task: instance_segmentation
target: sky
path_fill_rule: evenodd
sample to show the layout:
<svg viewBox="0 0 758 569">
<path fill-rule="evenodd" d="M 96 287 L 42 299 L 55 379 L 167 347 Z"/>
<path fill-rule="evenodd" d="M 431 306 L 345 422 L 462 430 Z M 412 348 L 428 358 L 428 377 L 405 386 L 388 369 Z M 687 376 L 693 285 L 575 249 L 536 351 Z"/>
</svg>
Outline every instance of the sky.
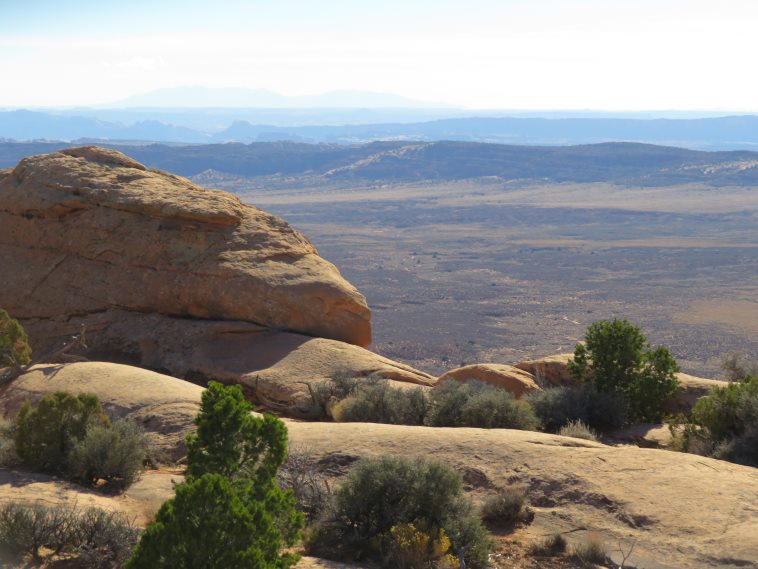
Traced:
<svg viewBox="0 0 758 569">
<path fill-rule="evenodd" d="M 312 95 L 343 89 L 391 93 L 415 99 L 475 109 L 541 109 L 758 111 L 758 77 L 755 60 L 758 49 L 758 0 L 379 0 L 213 0 L 131 0 L 127 2 L 76 0 L 0 0 L 0 107 L 76 106 L 107 103 L 159 88 L 185 86 L 262 88 L 288 95 Z"/>
</svg>

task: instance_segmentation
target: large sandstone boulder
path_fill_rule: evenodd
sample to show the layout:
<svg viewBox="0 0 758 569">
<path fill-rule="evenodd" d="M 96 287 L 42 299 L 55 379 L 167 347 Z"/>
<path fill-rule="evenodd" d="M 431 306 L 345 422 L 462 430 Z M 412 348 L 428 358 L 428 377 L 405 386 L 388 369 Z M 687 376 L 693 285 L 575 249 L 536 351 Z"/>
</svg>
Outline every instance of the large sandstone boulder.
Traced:
<svg viewBox="0 0 758 569">
<path fill-rule="evenodd" d="M 228 193 L 201 188 L 180 177 L 147 168 L 120 153 L 96 147 L 81 147 L 23 159 L 14 170 L 0 172 L 0 272 L 3 276 L 0 305 L 16 317 L 25 320 L 59 318 L 98 313 L 111 308 L 206 319 L 247 321 L 268 327 L 339 340 L 365 347 L 371 343 L 370 312 L 362 295 L 342 277 L 334 266 L 320 257 L 310 241 L 279 218 L 248 205 Z"/>
<path fill-rule="evenodd" d="M 533 375 L 538 385 L 545 387 L 576 386 L 577 382 L 568 369 L 568 363 L 573 357 L 573 353 L 563 353 L 521 362 L 514 364 L 515 367 Z"/>
<path fill-rule="evenodd" d="M 541 390 L 532 375 L 512 366 L 499 364 L 473 364 L 450 370 L 438 378 L 437 384 L 450 380 L 455 380 L 463 382 L 474 380 L 481 381 L 497 387 L 502 388 L 519 398 L 532 392 Z"/>
</svg>

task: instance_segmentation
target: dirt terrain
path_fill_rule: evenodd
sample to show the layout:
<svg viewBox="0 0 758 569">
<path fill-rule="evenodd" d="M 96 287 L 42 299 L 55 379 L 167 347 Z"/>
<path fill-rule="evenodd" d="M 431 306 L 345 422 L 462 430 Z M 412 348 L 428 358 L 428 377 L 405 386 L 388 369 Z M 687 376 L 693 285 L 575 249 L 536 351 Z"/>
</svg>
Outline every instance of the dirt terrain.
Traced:
<svg viewBox="0 0 758 569">
<path fill-rule="evenodd" d="M 622 316 L 641 326 L 652 342 L 668 345 L 686 372 L 708 377 L 718 376 L 721 355 L 737 350 L 758 356 L 758 193 L 754 188 L 687 185 L 660 187 L 624 187 L 607 184 L 558 184 L 479 179 L 474 181 L 363 186 L 333 186 L 302 178 L 252 179 L 207 175 L 202 183 L 238 193 L 244 200 L 283 216 L 312 239 L 320 254 L 340 267 L 342 273 L 364 293 L 374 312 L 374 350 L 434 374 L 465 363 L 488 361 L 508 364 L 525 358 L 571 350 L 591 321 Z"/>
</svg>

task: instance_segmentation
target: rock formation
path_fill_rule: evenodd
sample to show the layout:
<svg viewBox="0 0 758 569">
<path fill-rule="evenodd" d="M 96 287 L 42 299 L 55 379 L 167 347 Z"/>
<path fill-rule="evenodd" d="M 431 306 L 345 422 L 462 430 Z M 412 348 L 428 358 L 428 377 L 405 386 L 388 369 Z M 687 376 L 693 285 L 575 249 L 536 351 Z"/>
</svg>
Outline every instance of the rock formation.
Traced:
<svg viewBox="0 0 758 569">
<path fill-rule="evenodd" d="M 473 364 L 450 370 L 438 378 L 437 383 L 449 380 L 465 381 L 478 380 L 506 390 L 518 398 L 541 389 L 531 374 L 512 366 L 499 364 Z"/>
<path fill-rule="evenodd" d="M 96 147 L 82 147 L 26 158 L 13 170 L 0 171 L 0 305 L 23 323 L 37 354 L 48 353 L 85 325 L 90 358 L 142 366 L 201 383 L 211 379 L 247 384 L 253 396 L 290 406 L 309 403 L 308 383 L 320 382 L 342 371 L 359 376 L 375 373 L 394 380 L 422 384 L 434 383 L 431 376 L 362 349 L 371 342 L 370 312 L 363 296 L 320 256 L 308 240 L 281 219 L 241 202 L 229 193 L 201 188 L 182 178 L 147 168 L 118 152 Z"/>
<path fill-rule="evenodd" d="M 309 450 L 316 464 L 332 477 L 342 476 L 354 461 L 366 456 L 389 455 L 417 456 L 445 462 L 461 473 L 474 500 L 511 483 L 525 484 L 536 516 L 527 531 L 534 541 L 558 531 L 579 542 L 590 533 L 601 535 L 609 551 L 636 543 L 631 564 L 652 569 L 687 567 L 750 567 L 758 557 L 758 520 L 754 502 L 758 491 L 756 469 L 694 455 L 626 446 L 613 447 L 594 442 L 534 432 L 499 429 L 409 427 L 393 425 L 286 421 L 292 446 Z M 36 368 L 5 388 L 0 400 L 59 389 L 94 392 L 111 408 L 129 416 L 151 418 L 143 423 L 153 437 L 167 437 L 166 425 L 182 433 L 193 427 L 189 406 L 199 404 L 201 390 L 180 380 L 114 364 L 86 363 Z M 18 475 L 0 467 L 0 499 L 34 500 L 41 496 L 53 503 L 81 495 L 80 505 L 96 504 L 139 515 L 137 523 L 143 523 L 171 491 L 168 476 L 149 472 L 123 496 L 110 498 L 40 475 Z M 170 403 L 173 393 L 184 410 L 177 411 Z"/>
<path fill-rule="evenodd" d="M 523 370 L 533 375 L 537 384 L 545 388 L 567 386 L 576 386 L 577 382 L 569 372 L 567 364 L 574 354 L 564 353 L 516 363 L 513 367 Z M 680 383 L 675 393 L 667 406 L 667 410 L 671 413 L 688 413 L 692 408 L 698 399 L 709 394 L 713 388 L 726 386 L 728 382 L 717 380 L 701 378 L 683 373 L 677 373 L 676 376 Z"/>
<path fill-rule="evenodd" d="M 0 287 L 0 305 L 21 320 L 62 319 L 118 308 L 130 311 L 219 320 L 241 320 L 269 327 L 344 341 L 364 347 L 371 343 L 370 312 L 362 295 L 340 275 L 336 268 L 320 257 L 310 242 L 281 219 L 246 204 L 228 193 L 201 188 L 180 177 L 147 168 L 120 153 L 96 147 L 81 147 L 23 159 L 14 170 L 0 173 L 0 269 L 4 286 Z"/>
<path fill-rule="evenodd" d="M 521 362 L 514 364 L 514 367 L 529 373 L 533 375 L 538 385 L 546 387 L 575 386 L 577 382 L 568 370 L 567 364 L 569 360 L 573 358 L 573 353 L 563 353 L 531 360 Z"/>
</svg>

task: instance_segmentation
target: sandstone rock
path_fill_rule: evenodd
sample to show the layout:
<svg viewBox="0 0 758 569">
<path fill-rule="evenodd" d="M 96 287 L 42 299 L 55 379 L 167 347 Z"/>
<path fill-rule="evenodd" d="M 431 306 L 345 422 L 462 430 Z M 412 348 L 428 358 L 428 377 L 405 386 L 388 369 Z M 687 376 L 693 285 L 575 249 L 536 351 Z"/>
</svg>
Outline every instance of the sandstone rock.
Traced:
<svg viewBox="0 0 758 569">
<path fill-rule="evenodd" d="M 694 455 L 631 447 L 611 447 L 599 443 L 541 433 L 501 429 L 439 428 L 350 423 L 315 423 L 286 421 L 292 445 L 309 450 L 318 465 L 349 464 L 363 457 L 382 455 L 416 456 L 444 462 L 465 475 L 475 469 L 480 484 L 472 489 L 472 497 L 484 497 L 484 492 L 513 483 L 525 484 L 537 517 L 527 531 L 534 541 L 559 530 L 579 541 L 588 532 L 596 532 L 608 546 L 635 544 L 633 565 L 653 569 L 688 567 L 748 567 L 758 556 L 758 518 L 755 514 L 754 496 L 758 495 L 758 470 Z M 171 478 L 148 473 L 122 497 L 107 497 L 39 475 L 15 473 L 0 469 L 0 500 L 9 499 L 54 501 L 79 497 L 80 506 L 94 502 L 130 513 L 141 512 L 139 524 L 157 509 Z M 161 407 L 155 408 L 156 391 L 137 389 L 121 394 L 122 382 L 114 381 L 112 375 L 82 373 L 89 367 L 111 364 L 72 364 L 63 367 L 47 380 L 57 382 L 54 388 L 75 389 L 80 374 L 88 377 L 85 388 L 133 413 L 161 413 Z M 150 379 L 150 384 L 160 381 L 160 396 L 167 405 L 175 388 L 182 401 L 199 396 L 199 391 L 174 378 Z M 327 468 L 327 474 L 339 477 L 350 468 Z M 191 428 L 189 412 L 176 416 L 184 419 L 184 429 Z M 27 379 L 26 386 L 44 385 L 42 378 Z M 140 374 L 146 372 L 126 368 L 125 372 Z"/>
<path fill-rule="evenodd" d="M 320 257 L 310 241 L 277 217 L 242 203 L 238 198 L 224 192 L 201 188 L 183 178 L 147 168 L 118 152 L 96 147 L 82 147 L 26 158 L 12 171 L 0 177 L 0 272 L 3 276 L 0 305 L 22 321 L 94 314 L 113 308 L 205 319 L 249 321 L 263 326 L 340 340 L 365 347 L 371 343 L 370 312 L 362 295 L 340 275 L 335 267 Z"/>
<path fill-rule="evenodd" d="M 527 533 L 535 541 L 556 532 L 566 533 L 567 539 L 581 541 L 589 534 L 599 535 L 619 564 L 621 559 L 614 551 L 620 544 L 626 548 L 635 543 L 634 554 L 628 563 L 648 569 L 670 569 L 684 567 L 752 567 L 758 557 L 758 519 L 755 508 L 755 497 L 758 493 L 758 473 L 756 469 L 694 455 L 628 446 L 619 447 L 542 433 L 501 429 L 439 428 L 350 423 L 310 423 L 288 422 L 291 443 L 308 448 L 317 462 L 326 463 L 338 455 L 359 458 L 381 455 L 417 456 L 447 463 L 463 474 L 474 466 L 490 485 L 497 488 L 516 483 L 525 485 L 536 516 Z"/>
<path fill-rule="evenodd" d="M 174 495 L 174 483 L 182 482 L 183 476 L 177 472 L 155 471 L 147 471 L 125 492 L 117 496 L 110 495 L 85 488 L 74 483 L 64 481 L 48 475 L 0 467 L 0 503 L 14 501 L 29 505 L 37 503 L 41 503 L 46 506 L 67 505 L 82 510 L 93 507 L 122 513 L 138 527 L 143 527 L 153 519 L 155 514 L 163 502 Z"/>
<path fill-rule="evenodd" d="M 186 319 L 116 310 L 110 310 L 103 313 L 61 321 L 28 322 L 27 328 L 46 347 L 56 338 L 76 333 L 82 320 L 87 322 L 88 355 L 92 359 L 121 362 L 156 370 L 177 377 L 203 384 L 210 380 L 244 384 L 251 398 L 283 405 L 290 409 L 289 414 L 306 416 L 313 404 L 308 388 L 343 372 L 357 377 L 375 374 L 404 384 L 431 385 L 435 380 L 429 375 L 356 346 L 338 341 L 276 331 L 247 322 Z"/>
<path fill-rule="evenodd" d="M 525 372 L 512 366 L 499 364 L 474 364 L 450 370 L 438 378 L 437 384 L 450 379 L 459 381 L 478 380 L 506 390 L 518 398 L 531 392 L 541 390 L 530 373 Z"/>
<path fill-rule="evenodd" d="M 672 433 L 667 424 L 653 423 L 646 423 L 626 427 L 608 434 L 605 438 L 613 443 L 632 444 L 646 448 L 670 448 L 674 441 Z"/>
<path fill-rule="evenodd" d="M 46 395 L 58 391 L 67 391 L 75 394 L 90 393 L 98 397 L 106 410 L 115 416 L 128 418 L 142 425 L 159 457 L 173 462 L 184 455 L 184 438 L 192 428 L 194 418 L 197 414 L 203 388 L 188 382 L 139 368 L 117 364 L 97 362 L 85 362 L 62 365 L 44 364 L 34 366 L 26 373 L 0 389 L 0 413 L 5 416 L 14 416 L 25 400 L 36 401 Z"/>
<path fill-rule="evenodd" d="M 577 385 L 577 381 L 573 377 L 569 371 L 567 365 L 568 361 L 573 358 L 573 353 L 563 353 L 521 362 L 514 364 L 514 367 L 527 372 L 533 375 L 537 384 L 544 388 L 549 387 L 572 386 Z"/>
</svg>

